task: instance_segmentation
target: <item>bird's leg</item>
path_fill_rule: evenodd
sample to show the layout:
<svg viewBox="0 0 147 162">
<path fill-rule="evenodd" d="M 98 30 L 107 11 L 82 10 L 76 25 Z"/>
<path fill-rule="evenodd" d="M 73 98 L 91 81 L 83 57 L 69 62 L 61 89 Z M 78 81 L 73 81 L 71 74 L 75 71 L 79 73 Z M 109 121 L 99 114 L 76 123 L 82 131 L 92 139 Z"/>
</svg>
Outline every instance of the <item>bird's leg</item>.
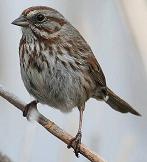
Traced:
<svg viewBox="0 0 147 162">
<path fill-rule="evenodd" d="M 75 157 L 79 157 L 80 143 L 81 145 L 82 131 L 81 133 L 82 126 L 83 114 L 85 107 L 85 105 L 82 106 L 78 108 L 80 113 L 79 124 L 78 132 L 77 132 L 76 136 L 72 139 L 71 140 L 67 147 L 70 148 L 73 146 L 75 155 L 77 156 Z"/>
<path fill-rule="evenodd" d="M 25 110 L 24 108 L 23 115 L 24 117 L 28 117 L 29 113 L 33 108 L 37 107 L 37 105 L 38 101 L 36 100 L 33 101 L 26 105 Z"/>
</svg>

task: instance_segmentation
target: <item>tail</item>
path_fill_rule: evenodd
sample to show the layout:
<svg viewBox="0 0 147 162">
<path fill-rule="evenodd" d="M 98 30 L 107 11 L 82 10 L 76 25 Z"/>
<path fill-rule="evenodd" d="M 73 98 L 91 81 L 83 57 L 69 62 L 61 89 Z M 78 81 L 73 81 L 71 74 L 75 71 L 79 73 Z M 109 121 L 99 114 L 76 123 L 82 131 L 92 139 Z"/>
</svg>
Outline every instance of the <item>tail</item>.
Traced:
<svg viewBox="0 0 147 162">
<path fill-rule="evenodd" d="M 141 114 L 140 114 L 135 110 L 126 102 L 119 97 L 113 92 L 108 88 L 107 87 L 107 92 L 106 103 L 112 107 L 113 109 L 122 113 L 128 113 L 128 112 L 138 116 L 141 116 Z"/>
</svg>

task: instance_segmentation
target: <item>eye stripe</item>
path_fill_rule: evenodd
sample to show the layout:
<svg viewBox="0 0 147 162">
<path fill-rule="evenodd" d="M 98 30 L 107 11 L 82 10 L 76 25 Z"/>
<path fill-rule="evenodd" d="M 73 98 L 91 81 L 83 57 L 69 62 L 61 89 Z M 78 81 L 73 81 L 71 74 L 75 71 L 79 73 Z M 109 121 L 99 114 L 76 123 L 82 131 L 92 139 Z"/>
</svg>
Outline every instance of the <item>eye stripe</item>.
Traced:
<svg viewBox="0 0 147 162">
<path fill-rule="evenodd" d="M 46 18 L 52 21 L 54 21 L 61 25 L 62 26 L 67 23 L 63 20 L 65 19 L 61 19 L 49 16 L 46 16 Z"/>
</svg>

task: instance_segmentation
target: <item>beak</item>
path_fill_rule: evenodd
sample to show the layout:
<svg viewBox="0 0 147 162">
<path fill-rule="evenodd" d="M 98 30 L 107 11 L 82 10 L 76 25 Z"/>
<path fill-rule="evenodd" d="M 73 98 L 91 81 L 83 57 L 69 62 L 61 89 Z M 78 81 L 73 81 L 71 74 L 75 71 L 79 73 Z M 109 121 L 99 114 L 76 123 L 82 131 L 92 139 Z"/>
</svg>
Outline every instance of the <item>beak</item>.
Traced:
<svg viewBox="0 0 147 162">
<path fill-rule="evenodd" d="M 14 25 L 20 26 L 23 27 L 27 27 L 29 24 L 28 20 L 23 16 L 18 17 L 20 18 L 15 19 L 12 23 Z"/>
</svg>

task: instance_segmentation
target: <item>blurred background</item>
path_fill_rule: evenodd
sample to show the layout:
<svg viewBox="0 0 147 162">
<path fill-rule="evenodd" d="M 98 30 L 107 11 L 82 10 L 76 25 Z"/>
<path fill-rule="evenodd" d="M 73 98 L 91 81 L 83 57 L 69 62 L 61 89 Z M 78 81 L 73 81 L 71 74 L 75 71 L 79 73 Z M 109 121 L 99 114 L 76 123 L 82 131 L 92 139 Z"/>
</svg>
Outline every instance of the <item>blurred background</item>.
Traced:
<svg viewBox="0 0 147 162">
<path fill-rule="evenodd" d="M 27 102 L 31 101 L 32 99 L 25 89 L 20 76 L 19 60 L 18 49 L 21 32 L 18 27 L 11 25 L 11 22 L 26 8 L 35 5 L 46 5 L 54 8 L 61 12 L 81 33 L 90 45 L 106 76 L 108 86 L 132 105 L 142 114 L 142 117 L 137 117 L 130 114 L 122 114 L 113 110 L 105 104 L 91 99 L 87 102 L 84 116 L 83 131 L 83 143 L 96 152 L 109 162 L 143 162 L 147 161 L 147 84 L 147 7 L 147 1 L 145 0 L 83 0 L 40 0 L 30 1 L 16 0 L 10 1 L 0 1 L 0 77 L 0 83 L 13 92 L 23 100 Z M 75 156 L 72 149 L 68 150 L 64 144 L 46 131 L 46 130 L 36 123 L 31 123 L 22 117 L 22 113 L 0 97 L 0 152 L 9 156 L 13 162 L 58 162 L 84 162 L 89 161 L 82 156 L 78 160 Z M 46 106 L 39 105 L 39 109 L 44 115 L 52 120 L 65 130 L 74 136 L 77 132 L 79 115 L 77 108 L 71 114 L 64 114 Z"/>
</svg>

